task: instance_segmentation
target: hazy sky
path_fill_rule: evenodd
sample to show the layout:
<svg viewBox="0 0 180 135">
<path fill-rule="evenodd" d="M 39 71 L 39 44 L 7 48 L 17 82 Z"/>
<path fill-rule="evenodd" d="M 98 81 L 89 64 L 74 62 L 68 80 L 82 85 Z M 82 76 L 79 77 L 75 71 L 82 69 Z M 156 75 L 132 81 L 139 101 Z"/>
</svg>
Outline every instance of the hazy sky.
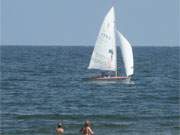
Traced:
<svg viewBox="0 0 180 135">
<path fill-rule="evenodd" d="M 143 45 L 144 46 L 179 46 L 179 33 L 180 29 L 179 25 L 180 21 L 179 11 L 180 5 L 179 0 L 5 0 L 1 0 L 1 44 L 6 45 L 94 45 L 102 22 L 106 14 L 113 4 L 113 1 L 115 1 L 115 8 L 118 28 L 125 36 L 129 40 L 133 46 Z"/>
</svg>

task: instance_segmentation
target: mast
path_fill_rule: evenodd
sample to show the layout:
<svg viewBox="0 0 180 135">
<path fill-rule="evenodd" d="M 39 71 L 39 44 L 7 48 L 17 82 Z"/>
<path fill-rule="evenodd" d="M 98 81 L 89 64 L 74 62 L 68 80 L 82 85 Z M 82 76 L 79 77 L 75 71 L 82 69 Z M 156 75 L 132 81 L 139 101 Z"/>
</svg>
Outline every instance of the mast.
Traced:
<svg viewBox="0 0 180 135">
<path fill-rule="evenodd" d="M 114 19 L 115 17 L 114 22 L 114 29 L 115 37 L 115 41 L 116 51 L 115 49 L 116 53 L 116 57 L 115 55 L 116 59 L 116 67 L 115 76 L 117 77 L 118 76 L 118 72 L 117 59 L 117 51 L 116 38 L 116 27 L 117 29 L 116 24 L 116 20 L 115 7 L 114 9 Z M 114 2 L 115 4 L 115 1 Z"/>
<path fill-rule="evenodd" d="M 115 55 L 116 59 L 116 65 L 115 76 L 117 77 L 118 76 L 118 72 L 117 59 L 117 51 L 116 38 L 116 27 L 117 29 L 116 23 L 116 19 L 115 8 L 114 9 L 114 29 L 115 37 L 115 41 L 116 51 L 115 49 L 116 53 L 115 51 L 116 57 Z M 117 1 L 113 0 L 112 3 L 112 7 L 115 7 L 115 3 Z"/>
</svg>

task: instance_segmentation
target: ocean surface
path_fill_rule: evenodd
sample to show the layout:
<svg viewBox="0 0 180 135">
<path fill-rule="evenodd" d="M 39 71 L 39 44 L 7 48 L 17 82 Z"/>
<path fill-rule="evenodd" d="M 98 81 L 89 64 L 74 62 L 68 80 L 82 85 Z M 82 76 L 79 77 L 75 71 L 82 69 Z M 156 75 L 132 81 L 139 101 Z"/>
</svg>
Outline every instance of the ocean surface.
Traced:
<svg viewBox="0 0 180 135">
<path fill-rule="evenodd" d="M 135 73 L 130 82 L 96 82 L 86 81 L 82 78 L 90 77 L 94 75 L 100 74 L 100 71 L 89 70 L 87 69 L 92 52 L 93 47 L 60 47 L 56 46 L 46 47 L 41 46 L 37 47 L 29 46 L 1 46 L 1 61 L 0 65 L 1 73 L 1 106 L 0 104 L 1 115 L 0 134 L 5 135 L 55 135 L 55 129 L 58 122 L 63 121 L 65 131 L 64 135 L 80 135 L 79 131 L 86 119 L 91 121 L 95 135 L 180 135 L 180 47 L 133 47 L 135 67 Z M 123 70 L 121 56 L 118 49 L 118 64 L 122 72 Z"/>
</svg>

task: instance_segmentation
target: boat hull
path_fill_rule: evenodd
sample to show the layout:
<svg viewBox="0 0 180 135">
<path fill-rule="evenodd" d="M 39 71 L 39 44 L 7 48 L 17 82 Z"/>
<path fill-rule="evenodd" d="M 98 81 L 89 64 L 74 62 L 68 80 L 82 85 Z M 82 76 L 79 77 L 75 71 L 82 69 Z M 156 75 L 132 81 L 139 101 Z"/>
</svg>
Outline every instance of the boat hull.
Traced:
<svg viewBox="0 0 180 135">
<path fill-rule="evenodd" d="M 131 79 L 131 77 L 121 76 L 116 76 L 108 77 L 110 76 L 106 77 L 92 77 L 87 80 L 91 80 L 102 81 L 121 81 L 125 80 L 126 81 Z"/>
</svg>

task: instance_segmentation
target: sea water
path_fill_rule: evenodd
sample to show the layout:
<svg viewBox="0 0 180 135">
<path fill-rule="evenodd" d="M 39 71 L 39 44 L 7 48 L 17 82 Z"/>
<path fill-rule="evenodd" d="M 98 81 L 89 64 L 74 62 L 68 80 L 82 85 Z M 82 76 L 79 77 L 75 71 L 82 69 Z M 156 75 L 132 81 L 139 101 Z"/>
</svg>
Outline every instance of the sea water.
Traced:
<svg viewBox="0 0 180 135">
<path fill-rule="evenodd" d="M 84 78 L 90 77 L 94 75 L 100 74 L 100 71 L 89 70 L 87 69 L 93 49 L 93 47 L 83 47 L 41 46 L 37 47 L 31 46 L 1 46 L 1 104 L 0 108 L 1 112 L 0 134 L 5 135 L 55 135 L 55 129 L 58 122 L 62 121 L 65 129 L 65 135 L 76 135 L 80 134 L 79 130 L 83 126 L 83 122 L 87 119 L 92 122 L 92 127 L 96 135 L 176 135 L 180 134 L 180 104 L 179 99 L 180 93 L 180 47 L 133 47 L 134 55 L 134 73 L 131 82 L 96 82 L 84 81 Z M 118 49 L 118 68 L 122 73 L 123 67 L 120 52 Z"/>
</svg>

